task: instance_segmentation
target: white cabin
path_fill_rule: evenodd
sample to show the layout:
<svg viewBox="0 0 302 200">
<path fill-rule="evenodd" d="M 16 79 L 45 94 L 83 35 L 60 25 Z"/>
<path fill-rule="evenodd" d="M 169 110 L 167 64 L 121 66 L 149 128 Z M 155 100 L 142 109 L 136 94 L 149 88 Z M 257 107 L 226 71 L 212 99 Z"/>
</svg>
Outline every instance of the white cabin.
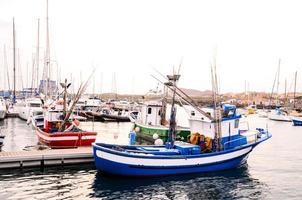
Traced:
<svg viewBox="0 0 302 200">
<path fill-rule="evenodd" d="M 158 102 L 149 102 L 148 104 L 144 104 L 142 107 L 141 112 L 139 117 L 139 121 L 142 123 L 147 125 L 158 126 L 160 125 L 161 117 L 161 112 L 162 104 Z"/>
<path fill-rule="evenodd" d="M 236 107 L 231 105 L 225 104 L 223 108 L 221 127 L 222 138 L 236 136 L 239 134 L 239 121 L 241 117 L 241 115 L 237 115 L 236 112 Z M 198 112 L 199 111 L 196 111 L 191 113 L 189 120 L 191 133 L 198 133 L 210 138 L 214 139 L 215 135 L 215 127 L 213 122 L 205 116 L 198 114 L 194 114 Z M 201 109 L 213 117 L 214 117 L 214 110 L 212 109 L 206 108 L 208 109 Z"/>
</svg>

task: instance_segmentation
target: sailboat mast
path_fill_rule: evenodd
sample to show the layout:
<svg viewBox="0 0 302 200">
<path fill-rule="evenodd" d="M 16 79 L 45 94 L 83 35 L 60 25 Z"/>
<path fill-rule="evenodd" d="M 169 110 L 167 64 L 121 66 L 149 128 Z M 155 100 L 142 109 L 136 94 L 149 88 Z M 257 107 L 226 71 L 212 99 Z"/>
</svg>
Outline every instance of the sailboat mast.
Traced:
<svg viewBox="0 0 302 200">
<path fill-rule="evenodd" d="M 8 66 L 7 58 L 6 51 L 6 47 L 4 44 L 4 54 L 3 52 L 4 60 L 4 66 L 6 70 L 7 76 L 8 90 L 10 92 L 11 92 L 10 83 L 9 71 Z"/>
<path fill-rule="evenodd" d="M 48 0 L 46 0 L 46 47 L 45 64 L 45 72 L 46 78 L 45 76 L 46 86 L 46 96 L 48 97 L 50 94 L 49 88 L 50 74 L 50 55 L 49 38 L 49 26 L 48 9 Z"/>
<path fill-rule="evenodd" d="M 39 37 L 40 33 L 39 34 L 40 30 L 39 32 L 40 26 L 40 19 L 38 19 L 38 26 L 37 35 L 37 39 L 36 54 L 36 74 L 37 72 L 36 76 L 37 86 L 36 85 L 38 91 L 39 85 L 39 41 L 40 37 L 39 39 L 40 35 Z"/>
<path fill-rule="evenodd" d="M 293 106 L 295 109 L 295 102 L 296 92 L 296 88 L 297 74 L 297 70 L 295 73 L 294 89 L 294 93 Z"/>
<path fill-rule="evenodd" d="M 285 104 L 287 104 L 287 79 L 285 79 L 285 93 L 284 94 Z"/>
<path fill-rule="evenodd" d="M 15 50 L 16 52 L 15 41 L 15 26 L 14 17 L 13 19 L 13 79 L 14 77 L 13 86 L 13 105 L 16 101 L 16 55 Z"/>
<path fill-rule="evenodd" d="M 275 103 L 278 103 L 278 98 L 279 100 L 278 96 L 279 90 L 279 86 L 280 82 L 279 81 L 280 75 L 280 71 L 281 59 L 279 59 L 278 68 L 277 84 L 277 89 L 276 93 L 277 97 L 276 98 L 277 102 Z"/>
</svg>

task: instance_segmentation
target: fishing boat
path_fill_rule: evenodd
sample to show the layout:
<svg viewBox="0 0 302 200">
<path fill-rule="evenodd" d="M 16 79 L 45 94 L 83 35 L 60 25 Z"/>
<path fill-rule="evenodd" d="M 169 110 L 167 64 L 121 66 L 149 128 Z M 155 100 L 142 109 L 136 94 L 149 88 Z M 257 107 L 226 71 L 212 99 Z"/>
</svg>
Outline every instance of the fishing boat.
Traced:
<svg viewBox="0 0 302 200">
<path fill-rule="evenodd" d="M 92 131 L 86 131 L 82 130 L 79 126 L 80 122 L 73 117 L 73 112 L 76 104 L 82 94 L 83 94 L 88 83 L 88 79 L 85 84 L 81 84 L 71 106 L 67 109 L 67 96 L 68 94 L 67 89 L 70 87 L 71 83 L 67 83 L 67 79 L 65 79 L 65 82 L 60 84 L 63 89 L 63 101 L 59 101 L 57 105 L 62 109 L 58 110 L 51 108 L 44 112 L 44 124 L 43 128 L 35 127 L 38 138 L 40 142 L 52 148 L 74 148 L 84 146 L 91 146 L 91 143 L 95 141 L 97 133 Z"/>
<path fill-rule="evenodd" d="M 121 176 L 128 176 L 141 177 L 156 176 L 173 175 L 206 172 L 223 170 L 237 167 L 245 163 L 249 154 L 257 145 L 271 137 L 267 130 L 262 129 L 252 130 L 239 130 L 239 122 L 241 115 L 236 115 L 236 106 L 223 105 L 223 115 L 220 119 L 220 109 L 214 105 L 213 112 L 209 113 L 201 112 L 202 118 L 194 116 L 190 117 L 190 124 L 191 132 L 190 143 L 184 142 L 175 142 L 176 112 L 173 99 L 171 109 L 169 135 L 166 145 L 160 146 L 119 145 L 99 143 L 93 143 L 93 150 L 96 168 L 104 173 Z M 175 84 L 179 77 L 170 77 L 169 80 L 174 82 L 174 97 L 176 88 Z"/>
<path fill-rule="evenodd" d="M 47 111 L 44 115 L 44 124 L 43 128 L 40 128 L 37 123 L 37 121 L 34 122 L 36 130 L 37 135 L 40 142 L 52 148 L 74 148 L 82 146 L 91 146 L 91 143 L 95 141 L 97 133 L 88 131 L 81 130 L 79 127 L 79 121 L 70 117 L 66 124 L 66 128 L 62 131 L 59 130 L 59 127 L 63 124 L 62 112 L 52 111 Z"/>
<path fill-rule="evenodd" d="M 155 134 L 156 134 L 164 141 L 168 141 L 169 126 L 164 113 L 162 112 L 167 109 L 166 108 L 165 103 L 162 102 L 164 101 L 148 101 L 150 102 L 145 102 L 141 109 L 141 112 L 136 116 L 134 116 L 130 115 L 130 120 L 134 122 L 134 129 L 140 134 L 145 135 L 151 137 Z M 186 141 L 188 136 L 190 135 L 190 128 L 188 127 L 178 125 L 176 128 L 176 136 L 177 140 L 181 140 Z"/>
<path fill-rule="evenodd" d="M 5 101 L 1 96 L 0 98 L 0 120 L 3 120 L 5 118 L 7 111 L 7 109 Z"/>
<path fill-rule="evenodd" d="M 277 109 L 271 110 L 272 111 L 268 114 L 268 118 L 271 120 L 277 121 L 290 122 L 292 121 L 291 117 L 285 112 L 279 108 L 275 108 Z"/>
<path fill-rule="evenodd" d="M 202 146 L 195 143 L 176 142 L 171 149 L 166 146 L 160 146 L 118 145 L 99 143 L 94 143 L 93 148 L 96 167 L 102 172 L 111 174 L 127 176 L 155 176 L 170 175 L 190 173 L 207 172 L 234 168 L 243 164 L 246 160 L 249 154 L 257 145 L 271 137 L 267 130 L 262 129 L 252 130 L 240 130 L 238 127 L 240 116 L 233 115 L 222 118 L 222 135 L 221 142 L 222 148 L 219 152 L 211 148 L 214 137 L 214 132 L 215 122 L 193 118 L 190 119 L 192 126 L 192 131 L 197 134 L 191 135 L 191 141 L 197 140 L 196 135 L 201 134 L 199 138 L 206 138 L 207 142 Z"/>
<path fill-rule="evenodd" d="M 292 117 L 292 122 L 294 126 L 302 126 L 302 118 L 300 117 Z"/>
</svg>

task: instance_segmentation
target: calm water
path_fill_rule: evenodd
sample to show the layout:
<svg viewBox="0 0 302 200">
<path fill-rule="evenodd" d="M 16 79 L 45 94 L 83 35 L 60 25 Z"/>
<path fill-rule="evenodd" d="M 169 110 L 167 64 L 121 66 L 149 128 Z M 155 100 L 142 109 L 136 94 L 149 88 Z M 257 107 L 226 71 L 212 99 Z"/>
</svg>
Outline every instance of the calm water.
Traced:
<svg viewBox="0 0 302 200">
<path fill-rule="evenodd" d="M 302 127 L 295 127 L 286 122 L 275 122 L 253 116 L 248 117 L 250 127 L 263 126 L 267 125 L 273 136 L 270 140 L 258 146 L 250 155 L 246 166 L 236 169 L 213 173 L 208 173 L 180 176 L 145 179 L 127 179 L 107 177 L 96 171 L 93 165 L 85 165 L 71 167 L 49 168 L 42 172 L 38 170 L 12 170 L 0 171 L 0 199 L 122 199 L 302 199 Z M 20 150 L 27 146 L 35 145 L 37 140 L 33 131 L 22 121 L 18 119 L 8 119 L 0 123 L 2 133 L 6 135 L 3 151 Z M 82 123 L 83 127 L 96 130 L 98 134 L 98 140 L 102 140 L 107 142 L 126 143 L 128 139 L 127 135 L 132 125 L 131 123 L 112 123 L 108 124 L 96 123 Z"/>
</svg>

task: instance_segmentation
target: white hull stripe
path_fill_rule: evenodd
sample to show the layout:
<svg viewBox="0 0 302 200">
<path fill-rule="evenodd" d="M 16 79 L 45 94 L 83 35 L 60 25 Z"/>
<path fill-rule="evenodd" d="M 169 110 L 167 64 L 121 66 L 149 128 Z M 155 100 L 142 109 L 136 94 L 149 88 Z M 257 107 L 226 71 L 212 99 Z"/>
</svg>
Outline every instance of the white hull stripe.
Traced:
<svg viewBox="0 0 302 200">
<path fill-rule="evenodd" d="M 98 150 L 96 151 L 96 155 L 101 158 L 107 160 L 109 160 L 115 162 L 129 165 L 152 166 L 177 166 L 198 165 L 207 164 L 212 163 L 219 162 L 236 158 L 244 155 L 248 153 L 252 150 L 252 146 L 244 149 L 220 155 L 204 157 L 185 159 L 187 158 L 175 159 L 152 159 L 152 156 L 149 156 L 149 158 L 139 158 L 122 156 L 109 153 Z"/>
<path fill-rule="evenodd" d="M 47 141 L 59 141 L 63 140 L 61 141 L 72 140 L 77 140 L 80 138 L 77 136 L 67 136 L 53 137 L 49 137 L 45 135 L 44 135 L 38 131 L 37 132 L 38 136 L 43 139 Z M 82 134 L 81 140 L 87 140 L 96 139 L 96 136 L 90 135 L 92 136 L 88 135 L 90 136 L 83 136 Z"/>
</svg>

